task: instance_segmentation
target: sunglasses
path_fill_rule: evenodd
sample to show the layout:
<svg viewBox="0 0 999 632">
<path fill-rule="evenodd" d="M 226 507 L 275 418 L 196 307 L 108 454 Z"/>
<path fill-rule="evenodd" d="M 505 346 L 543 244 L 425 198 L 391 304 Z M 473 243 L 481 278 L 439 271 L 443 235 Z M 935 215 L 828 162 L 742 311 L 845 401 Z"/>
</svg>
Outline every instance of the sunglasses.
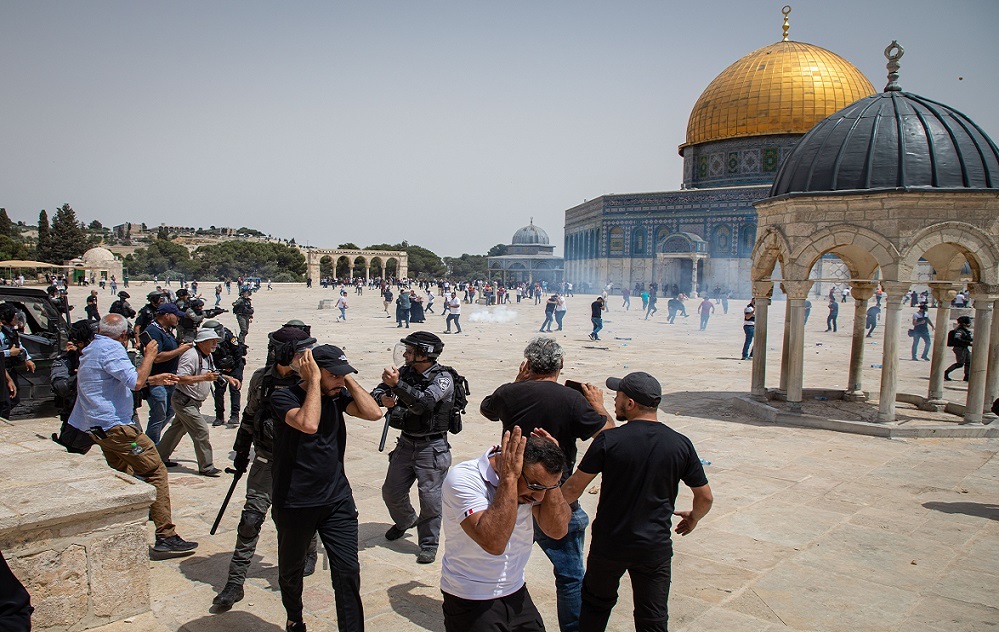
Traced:
<svg viewBox="0 0 999 632">
<path fill-rule="evenodd" d="M 522 477 L 526 484 L 528 489 L 534 491 L 546 491 L 555 489 L 561 487 L 561 481 L 551 486 L 546 486 L 536 483 L 532 483 L 526 476 L 522 471 Z"/>
</svg>

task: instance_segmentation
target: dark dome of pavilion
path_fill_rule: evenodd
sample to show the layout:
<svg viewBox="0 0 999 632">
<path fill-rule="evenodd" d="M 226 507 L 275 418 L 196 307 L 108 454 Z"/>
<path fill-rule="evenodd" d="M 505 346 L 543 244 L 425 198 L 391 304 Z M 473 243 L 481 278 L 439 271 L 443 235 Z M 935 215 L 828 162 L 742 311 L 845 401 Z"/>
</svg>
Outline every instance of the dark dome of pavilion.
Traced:
<svg viewBox="0 0 999 632">
<path fill-rule="evenodd" d="M 793 194 L 904 189 L 908 188 L 959 189 L 999 189 L 999 150 L 986 133 L 965 115 L 947 106 L 914 94 L 902 92 L 895 88 L 859 100 L 821 121 L 802 138 L 782 163 L 770 192 L 770 197 Z"/>
<path fill-rule="evenodd" d="M 549 235 L 541 228 L 533 225 L 533 217 L 529 225 L 521 228 L 514 234 L 511 243 L 513 245 L 549 245 Z"/>
</svg>

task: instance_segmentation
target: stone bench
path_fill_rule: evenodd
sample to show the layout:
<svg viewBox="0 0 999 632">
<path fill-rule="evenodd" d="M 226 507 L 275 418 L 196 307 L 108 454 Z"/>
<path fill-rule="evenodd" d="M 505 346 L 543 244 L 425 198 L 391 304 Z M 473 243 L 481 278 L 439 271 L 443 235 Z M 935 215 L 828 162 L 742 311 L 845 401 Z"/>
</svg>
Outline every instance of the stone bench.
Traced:
<svg viewBox="0 0 999 632">
<path fill-rule="evenodd" d="M 336 305 L 336 299 L 321 299 L 318 306 L 317 310 L 330 309 L 335 309 Z"/>
<path fill-rule="evenodd" d="M 16 577 L 25 585 L 35 609 L 32 619 L 32 630 L 84 630 L 150 611 L 149 546 L 147 540 L 148 509 L 156 495 L 154 487 L 110 469 L 96 445 L 87 456 L 70 454 L 48 439 L 0 420 L 0 547 Z"/>
</svg>

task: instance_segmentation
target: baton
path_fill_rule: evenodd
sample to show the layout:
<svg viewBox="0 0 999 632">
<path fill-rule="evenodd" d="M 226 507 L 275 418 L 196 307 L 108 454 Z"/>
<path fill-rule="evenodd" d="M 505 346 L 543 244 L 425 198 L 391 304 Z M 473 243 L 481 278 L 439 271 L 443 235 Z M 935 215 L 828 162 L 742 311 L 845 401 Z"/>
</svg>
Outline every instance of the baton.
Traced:
<svg viewBox="0 0 999 632">
<path fill-rule="evenodd" d="M 235 475 L 231 485 L 227 493 L 212 527 L 210 531 L 210 535 L 215 535 L 225 511 L 230 501 L 238 482 L 242 476 L 243 472 L 228 467 L 224 469 L 226 473 L 230 473 Z"/>
<path fill-rule="evenodd" d="M 383 452 L 385 447 L 386 442 L 389 429 L 389 421 L 391 413 L 391 408 L 387 410 L 387 411 L 384 417 L 385 420 L 378 449 L 379 452 Z"/>
</svg>

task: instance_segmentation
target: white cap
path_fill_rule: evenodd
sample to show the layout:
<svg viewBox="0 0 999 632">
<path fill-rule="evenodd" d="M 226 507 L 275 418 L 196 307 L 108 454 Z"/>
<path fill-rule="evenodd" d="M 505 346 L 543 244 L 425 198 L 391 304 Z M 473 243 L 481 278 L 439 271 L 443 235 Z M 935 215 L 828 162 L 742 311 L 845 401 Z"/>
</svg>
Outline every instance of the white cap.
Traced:
<svg viewBox="0 0 999 632">
<path fill-rule="evenodd" d="M 198 343 L 213 340 L 219 340 L 220 336 L 212 329 L 209 328 L 199 329 L 195 339 L 195 343 Z"/>
</svg>

